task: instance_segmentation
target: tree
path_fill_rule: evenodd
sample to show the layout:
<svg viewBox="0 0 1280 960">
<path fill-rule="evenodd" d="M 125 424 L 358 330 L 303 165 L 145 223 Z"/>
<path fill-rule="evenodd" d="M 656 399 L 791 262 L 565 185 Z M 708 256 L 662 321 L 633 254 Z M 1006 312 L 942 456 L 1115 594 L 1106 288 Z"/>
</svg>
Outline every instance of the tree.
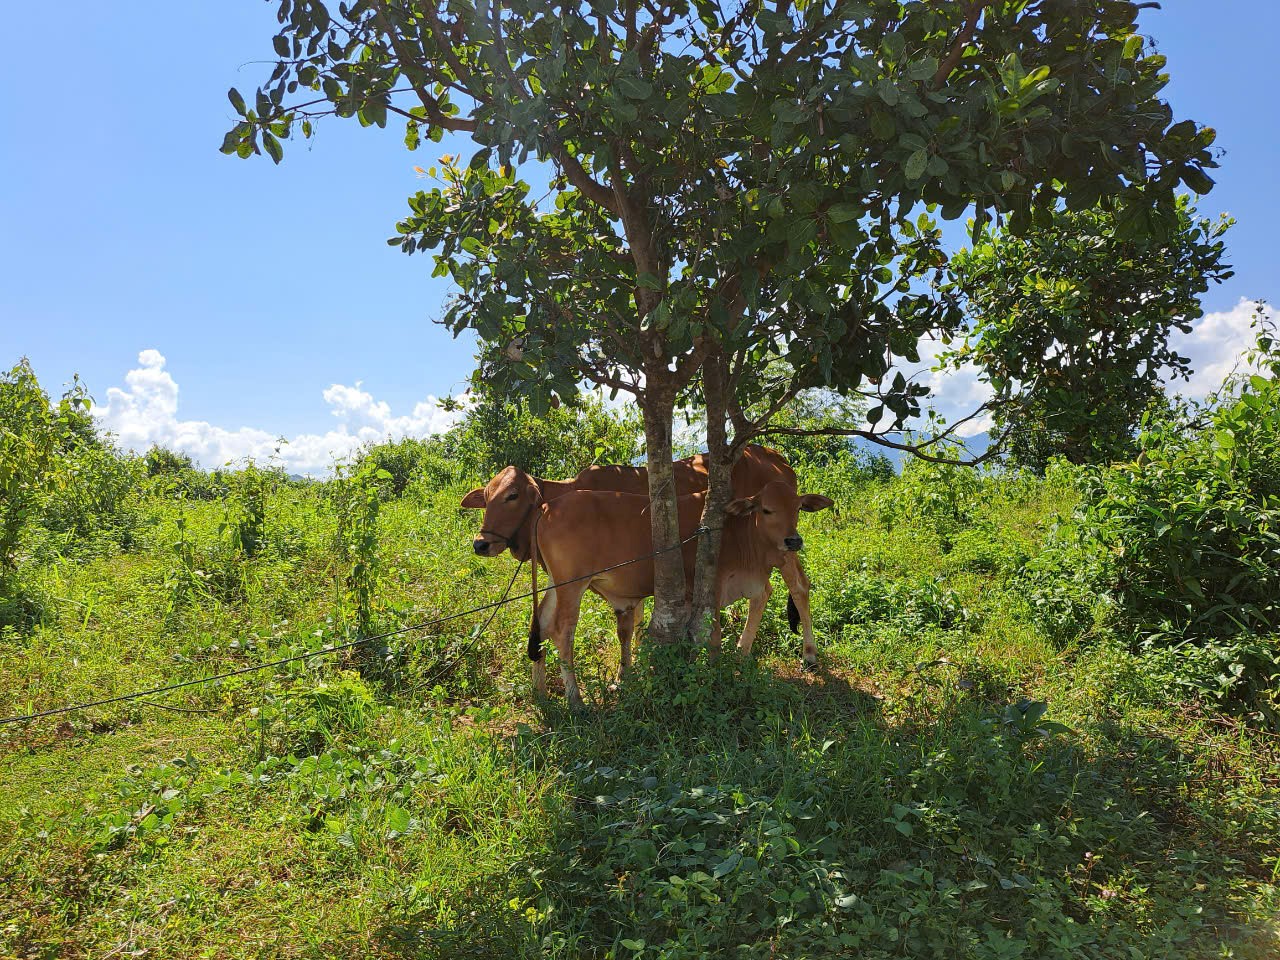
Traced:
<svg viewBox="0 0 1280 960">
<path fill-rule="evenodd" d="M 460 422 L 439 440 L 453 461 L 465 468 L 468 478 L 489 477 L 510 463 L 536 475 L 546 477 L 571 477 L 594 463 L 630 463 L 640 455 L 640 423 L 630 411 L 613 411 L 597 396 L 585 394 L 572 404 L 563 404 L 535 415 L 499 395 L 481 393 Z"/>
<path fill-rule="evenodd" d="M 711 467 L 705 517 L 713 531 L 730 496 L 728 475 L 736 455 L 799 390 L 825 386 L 872 399 L 871 422 L 884 432 L 916 413 L 925 388 L 889 374 L 897 357 L 915 361 L 921 335 L 959 328 L 959 311 L 915 282 L 946 265 L 931 210 L 953 219 L 972 209 L 979 230 L 996 214 L 1016 230 L 1049 221 L 1057 203 L 1088 209 L 1109 197 L 1128 222 L 1155 225 L 1180 182 L 1207 191 L 1213 132 L 1174 117 L 1160 97 L 1165 59 L 1147 50 L 1135 24 L 1140 5 L 1112 0 L 1009 0 L 993 3 L 928 0 L 749 0 L 731 10 L 712 0 L 595 0 L 591 3 L 352 0 L 333 12 L 319 0 L 277 0 L 282 28 L 272 41 L 279 61 L 250 106 L 234 88 L 229 97 L 243 119 L 227 134 L 222 150 L 244 157 L 263 152 L 280 161 L 283 139 L 327 113 L 378 125 L 400 116 L 410 149 L 451 132 L 469 135 L 479 148 L 469 160 L 443 157 L 435 186 L 412 197 L 394 242 L 407 252 L 435 250 L 435 270 L 459 288 L 442 321 L 455 332 L 474 329 L 483 345 L 479 378 L 540 407 L 554 397 L 571 398 L 582 380 L 634 394 L 644 419 L 655 548 L 671 548 L 679 538 L 671 466 L 673 410 L 683 396 L 705 408 Z M 651 636 L 674 639 L 689 625 L 680 552 L 658 556 Z M 709 607 L 719 540 L 714 531 L 699 543 L 693 621 Z M 531 157 L 551 168 L 545 195 L 520 175 Z M 766 379 L 755 374 L 780 358 L 790 373 Z"/>
<path fill-rule="evenodd" d="M 950 356 L 956 362 L 974 362 L 1001 402 L 1017 397 L 1020 403 L 1000 406 L 997 423 L 1008 429 L 1009 451 L 1016 462 L 1041 472 L 1050 456 L 1060 455 L 1076 464 L 1120 460 L 1133 451 L 1135 432 L 1145 410 L 1162 398 L 1164 377 L 1189 375 L 1189 361 L 1169 344 L 1172 331 L 1188 332 L 1202 313 L 1199 297 L 1213 284 L 1231 277 L 1223 237 L 1234 221 L 1200 219 L 1187 197 L 1178 198 L 1170 228 L 1158 234 L 1130 229 L 1110 210 L 1055 211 L 1048 229 L 1033 229 L 1021 235 L 996 230 L 984 242 L 951 258 L 951 293 L 960 299 L 973 323 L 967 342 Z"/>
</svg>

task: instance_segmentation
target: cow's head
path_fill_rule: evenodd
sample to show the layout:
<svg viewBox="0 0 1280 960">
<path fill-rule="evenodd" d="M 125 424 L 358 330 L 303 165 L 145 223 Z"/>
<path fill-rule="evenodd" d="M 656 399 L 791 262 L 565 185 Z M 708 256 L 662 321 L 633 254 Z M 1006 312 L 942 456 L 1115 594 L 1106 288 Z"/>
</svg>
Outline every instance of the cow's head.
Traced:
<svg viewBox="0 0 1280 960">
<path fill-rule="evenodd" d="M 831 507 L 834 502 L 827 497 L 815 494 L 797 494 L 790 485 L 782 481 L 772 481 L 753 496 L 732 501 L 724 509 L 729 516 L 753 517 L 753 535 L 762 541 L 762 546 L 784 552 L 794 552 L 803 548 L 803 540 L 798 531 L 798 515 L 800 511 L 815 512 Z"/>
<path fill-rule="evenodd" d="M 531 525 L 537 509 L 543 501 L 540 486 L 535 478 L 514 466 L 508 466 L 492 478 L 485 487 L 472 490 L 462 500 L 461 507 L 465 509 L 483 509 L 482 529 L 472 543 L 476 554 L 487 557 L 497 556 L 509 547 L 518 560 L 527 560 L 530 554 Z"/>
</svg>

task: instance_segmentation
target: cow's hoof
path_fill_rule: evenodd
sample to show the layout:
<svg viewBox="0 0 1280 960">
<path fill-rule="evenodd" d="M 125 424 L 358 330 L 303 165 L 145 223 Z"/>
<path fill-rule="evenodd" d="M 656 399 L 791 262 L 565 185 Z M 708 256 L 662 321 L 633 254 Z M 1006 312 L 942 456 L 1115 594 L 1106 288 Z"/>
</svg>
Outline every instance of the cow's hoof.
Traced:
<svg viewBox="0 0 1280 960">
<path fill-rule="evenodd" d="M 818 663 L 816 658 L 811 660 L 807 659 L 802 662 L 802 670 L 807 673 L 816 673 L 818 670 Z"/>
</svg>

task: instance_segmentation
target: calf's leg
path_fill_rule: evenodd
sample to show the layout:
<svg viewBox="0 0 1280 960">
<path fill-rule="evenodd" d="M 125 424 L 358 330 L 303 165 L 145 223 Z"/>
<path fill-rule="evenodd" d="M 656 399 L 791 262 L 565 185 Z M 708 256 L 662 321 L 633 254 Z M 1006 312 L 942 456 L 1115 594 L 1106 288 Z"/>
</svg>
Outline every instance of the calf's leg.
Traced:
<svg viewBox="0 0 1280 960">
<path fill-rule="evenodd" d="M 772 592 L 772 587 L 768 580 L 764 580 L 763 588 L 750 598 L 748 619 L 738 645 L 740 651 L 744 654 L 749 655 L 760 625 L 763 615 Z"/>
<path fill-rule="evenodd" d="M 636 607 L 615 610 L 617 621 L 617 630 L 620 643 L 620 674 L 625 675 L 629 670 L 632 663 L 632 640 L 634 635 L 636 619 Z"/>
<path fill-rule="evenodd" d="M 565 686 L 566 698 L 572 710 L 581 710 L 584 706 L 574 673 L 574 636 L 579 615 L 581 602 L 586 588 L 585 584 L 577 583 L 556 590 L 557 597 L 550 632 L 558 653 L 562 678 Z"/>
<path fill-rule="evenodd" d="M 712 613 L 711 631 L 709 639 L 709 649 L 712 656 L 718 655 L 722 648 L 723 625 L 722 618 L 722 611 L 719 608 Z"/>
</svg>

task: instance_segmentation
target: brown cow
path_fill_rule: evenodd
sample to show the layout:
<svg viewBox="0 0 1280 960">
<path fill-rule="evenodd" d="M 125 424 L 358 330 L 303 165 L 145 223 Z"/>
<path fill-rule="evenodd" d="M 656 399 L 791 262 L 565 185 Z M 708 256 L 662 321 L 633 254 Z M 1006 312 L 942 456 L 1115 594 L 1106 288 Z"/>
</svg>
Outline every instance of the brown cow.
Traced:
<svg viewBox="0 0 1280 960">
<path fill-rule="evenodd" d="M 573 643 L 582 598 L 588 588 L 604 598 L 617 612 L 634 617 L 634 610 L 654 591 L 654 570 L 648 497 L 638 495 L 595 491 L 573 491 L 540 506 L 536 531 L 537 549 L 552 584 L 541 601 L 529 637 L 529 656 L 534 662 L 534 688 L 546 693 L 545 664 L 541 649 L 542 635 L 549 635 L 556 646 L 568 701 L 574 709 L 583 705 L 574 674 Z M 753 496 L 734 500 L 726 507 L 717 580 L 717 609 L 711 643 L 718 648 L 721 636 L 719 609 L 742 598 L 750 598 L 749 617 L 738 647 L 749 653 L 771 590 L 770 573 L 804 545 L 797 531 L 798 512 L 822 510 L 832 505 L 831 499 L 814 494 L 798 495 L 785 481 L 772 481 Z M 686 571 L 686 592 L 691 592 L 697 541 L 694 535 L 702 518 L 704 492 L 678 498 L 678 508 Z"/>
<path fill-rule="evenodd" d="M 537 479 L 512 466 L 498 473 L 486 487 L 471 490 L 462 501 L 462 508 L 485 509 L 483 528 L 473 543 L 476 554 L 493 558 L 509 548 L 518 560 L 528 560 L 534 506 L 578 490 L 610 491 L 648 496 L 647 470 L 638 466 L 590 466 L 571 480 L 559 481 Z M 737 498 L 753 495 L 768 483 L 779 480 L 797 490 L 796 474 L 779 452 L 756 444 L 745 447 L 731 474 L 732 491 Z M 794 553 L 785 557 L 780 572 L 788 588 L 787 616 L 792 630 L 803 633 L 803 656 L 806 664 L 816 664 L 816 652 L 808 601 L 811 585 Z M 674 477 L 678 496 L 707 490 L 708 482 L 707 454 L 702 454 L 673 463 Z M 635 608 L 618 614 L 618 630 L 624 671 L 630 664 Z"/>
</svg>

